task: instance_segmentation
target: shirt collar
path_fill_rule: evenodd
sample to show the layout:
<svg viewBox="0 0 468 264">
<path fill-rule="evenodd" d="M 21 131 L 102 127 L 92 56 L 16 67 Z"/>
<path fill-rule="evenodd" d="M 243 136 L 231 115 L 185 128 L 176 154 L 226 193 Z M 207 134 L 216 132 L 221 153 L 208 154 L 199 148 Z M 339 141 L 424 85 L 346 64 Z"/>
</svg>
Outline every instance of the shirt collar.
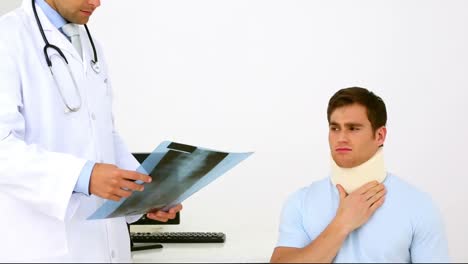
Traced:
<svg viewBox="0 0 468 264">
<path fill-rule="evenodd" d="M 44 0 L 36 0 L 36 4 L 41 8 L 43 12 L 52 24 L 58 29 L 59 29 L 64 25 L 68 23 L 65 19 Z"/>
</svg>

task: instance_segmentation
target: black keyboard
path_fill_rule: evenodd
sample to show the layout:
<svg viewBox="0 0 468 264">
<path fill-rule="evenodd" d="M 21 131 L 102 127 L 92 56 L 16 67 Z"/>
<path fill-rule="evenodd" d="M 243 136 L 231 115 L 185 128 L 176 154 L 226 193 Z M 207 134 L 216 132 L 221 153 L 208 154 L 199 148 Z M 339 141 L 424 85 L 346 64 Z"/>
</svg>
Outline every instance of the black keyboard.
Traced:
<svg viewBox="0 0 468 264">
<path fill-rule="evenodd" d="M 226 235 L 221 232 L 130 232 L 130 238 L 133 243 L 224 243 Z"/>
</svg>

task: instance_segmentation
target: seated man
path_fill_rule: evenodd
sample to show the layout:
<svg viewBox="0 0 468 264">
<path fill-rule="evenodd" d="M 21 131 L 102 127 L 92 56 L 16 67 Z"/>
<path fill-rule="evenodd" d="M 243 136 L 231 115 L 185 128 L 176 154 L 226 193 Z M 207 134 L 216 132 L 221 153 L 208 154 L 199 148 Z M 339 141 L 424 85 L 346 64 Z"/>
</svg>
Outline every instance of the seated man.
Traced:
<svg viewBox="0 0 468 264">
<path fill-rule="evenodd" d="M 280 224 L 278 241 L 270 262 L 431 262 L 449 262 L 447 243 L 441 218 L 429 195 L 418 190 L 401 179 L 385 171 L 383 155 L 383 146 L 387 131 L 385 126 L 387 117 L 385 104 L 382 99 L 364 88 L 354 87 L 340 90 L 331 97 L 328 106 L 327 114 L 329 125 L 329 143 L 332 160 L 331 175 L 299 190 L 290 196 L 283 208 Z"/>
</svg>

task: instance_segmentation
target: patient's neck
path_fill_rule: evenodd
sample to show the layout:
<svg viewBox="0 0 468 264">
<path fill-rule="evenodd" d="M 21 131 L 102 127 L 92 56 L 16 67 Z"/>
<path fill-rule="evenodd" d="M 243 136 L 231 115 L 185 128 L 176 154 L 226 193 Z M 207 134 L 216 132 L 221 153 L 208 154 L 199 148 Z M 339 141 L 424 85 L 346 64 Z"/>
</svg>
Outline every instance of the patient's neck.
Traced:
<svg viewBox="0 0 468 264">
<path fill-rule="evenodd" d="M 383 149 L 379 147 L 379 149 L 369 160 L 358 166 L 351 168 L 343 168 L 338 166 L 332 158 L 331 161 L 331 180 L 334 185 L 338 184 L 342 185 L 348 194 L 352 192 L 368 182 L 375 180 L 381 183 L 385 180 L 386 176 L 385 163 L 384 165 Z"/>
</svg>

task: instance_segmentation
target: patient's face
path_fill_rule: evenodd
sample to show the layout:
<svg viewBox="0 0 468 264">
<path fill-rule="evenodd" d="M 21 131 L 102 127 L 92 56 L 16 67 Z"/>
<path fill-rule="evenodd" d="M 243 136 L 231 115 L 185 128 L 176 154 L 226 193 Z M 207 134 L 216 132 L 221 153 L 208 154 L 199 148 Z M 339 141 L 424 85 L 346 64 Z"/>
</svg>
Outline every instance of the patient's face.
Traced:
<svg viewBox="0 0 468 264">
<path fill-rule="evenodd" d="M 343 168 L 351 168 L 360 165 L 370 159 L 377 151 L 380 145 L 382 145 L 385 139 L 386 131 L 386 127 L 380 127 L 374 134 L 370 121 L 368 120 L 366 108 L 359 104 L 352 104 L 335 109 L 330 116 L 329 133 L 329 144 L 332 157 L 337 165 Z"/>
</svg>

